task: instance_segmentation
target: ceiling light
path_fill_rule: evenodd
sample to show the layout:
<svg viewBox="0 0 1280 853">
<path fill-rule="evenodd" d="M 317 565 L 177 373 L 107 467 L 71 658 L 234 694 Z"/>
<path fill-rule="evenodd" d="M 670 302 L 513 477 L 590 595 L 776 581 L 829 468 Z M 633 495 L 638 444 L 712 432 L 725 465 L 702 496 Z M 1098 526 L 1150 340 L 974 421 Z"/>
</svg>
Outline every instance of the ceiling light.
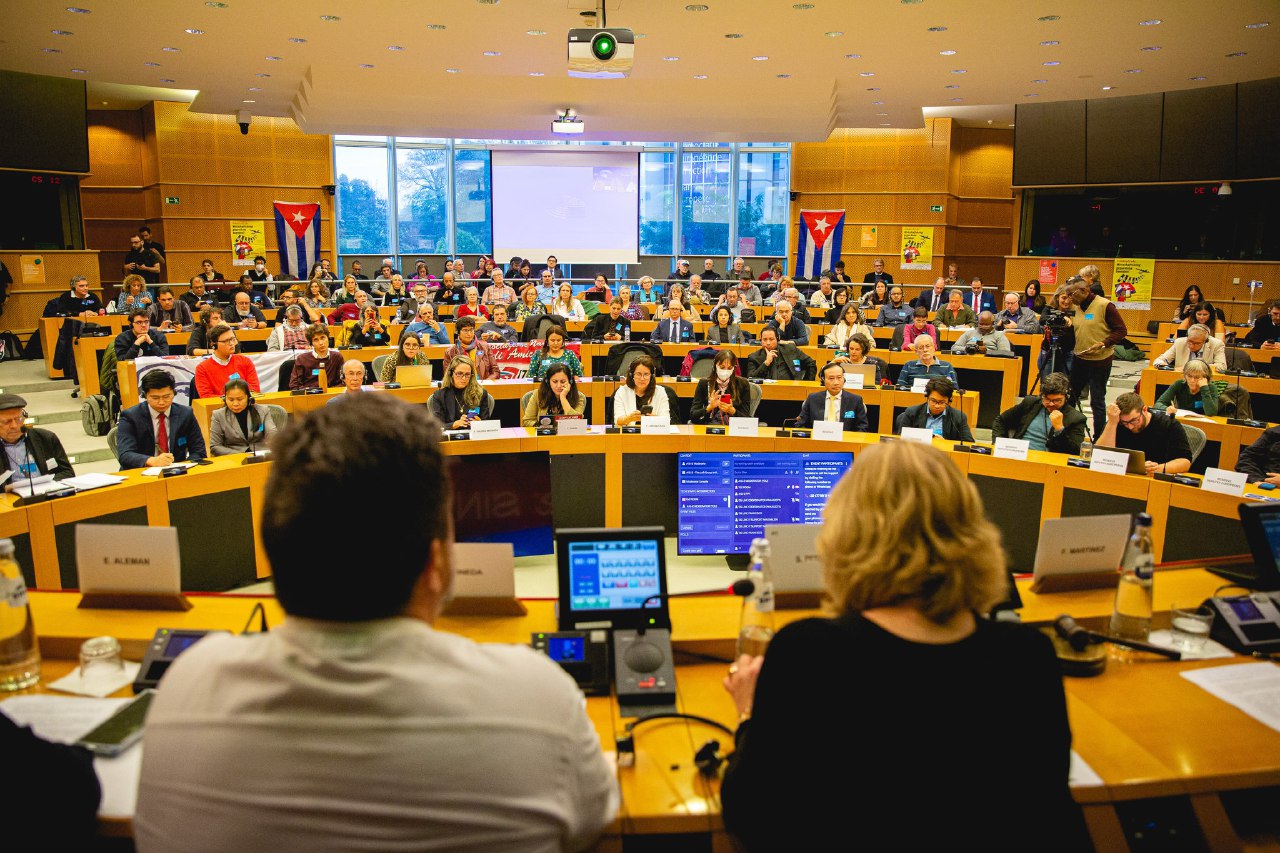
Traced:
<svg viewBox="0 0 1280 853">
<path fill-rule="evenodd" d="M 1229 196 L 1233 194 L 1232 188 L 1229 182 L 1224 181 L 1219 186 L 1217 194 L 1219 196 Z"/>
<path fill-rule="evenodd" d="M 1056 21 L 1060 19 L 1060 15 L 1046 15 L 1038 18 L 1037 20 L 1040 22 L 1049 22 Z"/>
<path fill-rule="evenodd" d="M 766 55 L 752 56 L 753 61 L 765 61 L 770 58 Z"/>
<path fill-rule="evenodd" d="M 432 23 L 434 24 L 427 24 L 425 29 L 436 31 L 442 31 L 447 29 L 447 25 Z"/>
<path fill-rule="evenodd" d="M 1144 20 L 1139 22 L 1140 25 L 1145 26 L 1151 26 L 1158 25 L 1162 23 L 1162 19 L 1150 19 L 1148 20 Z"/>
<path fill-rule="evenodd" d="M 679 61 L 680 57 L 676 56 L 667 56 L 662 58 L 663 60 L 669 62 Z"/>
<path fill-rule="evenodd" d="M 1032 84 L 1045 84 L 1049 81 L 1046 79 L 1036 79 L 1031 81 Z"/>
<path fill-rule="evenodd" d="M 900 0 L 901 5 L 915 5 L 924 1 L 922 0 Z"/>
<path fill-rule="evenodd" d="M 1133 68 L 1135 69 L 1126 69 L 1124 73 L 1133 74 L 1141 73 L 1142 69 Z"/>
<path fill-rule="evenodd" d="M 145 67 L 161 67 L 160 63 L 152 62 L 148 61 L 143 63 Z"/>
<path fill-rule="evenodd" d="M 1141 50 L 1147 52 L 1153 52 L 1161 50 L 1161 46 L 1149 46 L 1141 48 Z"/>
<path fill-rule="evenodd" d="M 390 51 L 395 51 L 397 52 L 406 50 L 404 46 L 398 45 L 389 45 L 387 49 Z"/>
<path fill-rule="evenodd" d="M 341 17 L 336 15 L 321 15 L 320 18 L 323 22 L 337 22 L 341 21 Z"/>
<path fill-rule="evenodd" d="M 1236 58 L 1244 56 L 1248 53 L 1240 50 L 1240 52 L 1236 52 L 1225 54 L 1226 58 Z"/>
<path fill-rule="evenodd" d="M 1039 93 L 1028 93 L 1024 95 L 1024 97 L 1029 98 L 1039 97 Z"/>
<path fill-rule="evenodd" d="M 224 2 L 218 2 L 218 0 L 206 0 L 205 5 L 212 8 L 221 9 L 227 8 L 228 4 Z"/>
<path fill-rule="evenodd" d="M 882 117 L 888 117 L 889 113 L 881 112 L 876 114 L 877 116 Z"/>
<path fill-rule="evenodd" d="M 873 105 L 879 106 L 884 104 L 884 102 L 879 100 L 875 101 L 873 101 L 872 104 Z"/>
<path fill-rule="evenodd" d="M 373 69 L 375 66 L 372 64 L 365 63 L 357 65 L 359 68 L 365 70 Z"/>
<path fill-rule="evenodd" d="M 954 97 L 947 100 L 954 102 L 962 101 L 964 99 L 961 97 Z"/>
<path fill-rule="evenodd" d="M 1007 125 L 1010 128 L 1014 128 L 1015 126 L 1015 124 L 1011 123 Z"/>
<path fill-rule="evenodd" d="M 454 68 L 447 68 L 445 73 L 455 74 L 460 73 L 462 69 Z"/>
<path fill-rule="evenodd" d="M 59 49 L 53 48 L 41 48 L 42 52 L 47 53 L 54 54 L 63 52 Z"/>
<path fill-rule="evenodd" d="M 940 55 L 949 56 L 957 54 L 955 50 L 943 50 L 939 51 Z"/>
<path fill-rule="evenodd" d="M 956 89 L 960 88 L 958 84 L 950 84 L 943 87 L 946 89 Z"/>
<path fill-rule="evenodd" d="M 200 29 L 194 28 L 188 28 L 184 30 L 187 34 L 196 35 L 204 35 L 205 31 Z"/>
<path fill-rule="evenodd" d="M 727 39 L 740 39 L 744 36 L 740 33 L 728 33 L 723 36 Z"/>
<path fill-rule="evenodd" d="M 84 69 L 76 68 L 70 69 L 71 73 L 84 74 L 88 72 Z"/>
<path fill-rule="evenodd" d="M 1104 91 L 1110 91 L 1114 88 L 1111 86 L 1103 86 L 1102 89 Z"/>
<path fill-rule="evenodd" d="M 881 123 L 880 126 L 885 127 L 890 127 L 892 123 Z M 904 4 L 908 2 L 908 0 L 901 0 Z"/>
<path fill-rule="evenodd" d="M 967 73 L 967 69 L 953 69 L 951 73 L 956 74 L 963 74 Z"/>
<path fill-rule="evenodd" d="M 948 28 L 944 26 L 935 26 L 927 28 L 927 32 L 946 32 Z"/>
<path fill-rule="evenodd" d="M 242 103 L 247 104 L 255 104 L 257 100 L 248 99 L 244 99 L 246 100 L 242 100 Z"/>
<path fill-rule="evenodd" d="M 547 34 L 545 30 L 534 29 L 526 31 L 526 35 L 533 36 L 544 36 Z"/>
<path fill-rule="evenodd" d="M 1246 29 L 1259 29 L 1264 28 L 1269 26 L 1269 21 L 1263 21 L 1254 23 L 1245 26 Z"/>
<path fill-rule="evenodd" d="M 704 74 L 696 74 L 698 75 L 693 75 L 693 79 L 699 79 L 699 80 L 708 78 L 708 75 Z"/>
<path fill-rule="evenodd" d="M 66 11 L 71 13 L 80 14 L 90 14 L 91 10 L 83 8 L 77 7 L 66 7 Z"/>
<path fill-rule="evenodd" d="M 501 55 L 500 51 L 495 51 L 489 50 L 491 51 L 484 51 L 482 55 L 489 57 L 496 57 Z"/>
<path fill-rule="evenodd" d="M 534 77 L 540 77 L 545 76 L 543 72 L 531 72 L 530 71 L 529 76 Z"/>
<path fill-rule="evenodd" d="M 844 31 L 828 31 L 824 34 L 828 37 L 840 37 L 844 35 Z"/>
<path fill-rule="evenodd" d="M 704 12 L 709 10 L 709 6 L 702 4 L 690 4 L 685 6 L 685 10 L 691 12 Z"/>
<path fill-rule="evenodd" d="M 172 84 L 176 82 L 176 80 L 172 78 L 161 78 L 159 82 Z"/>
<path fill-rule="evenodd" d="M 58 36 L 71 36 L 75 34 L 72 32 L 59 29 L 50 30 L 52 34 Z"/>
<path fill-rule="evenodd" d="M 1047 67 L 1055 67 L 1061 65 L 1060 61 L 1046 61 L 1041 64 Z"/>
<path fill-rule="evenodd" d="M 283 61 L 283 57 L 271 55 L 264 57 L 268 61 Z"/>
<path fill-rule="evenodd" d="M 791 77 L 791 76 L 792 75 L 783 73 L 784 74 L 777 74 L 776 77 L 780 79 L 787 79 Z"/>
<path fill-rule="evenodd" d="M 295 44 L 304 44 L 308 41 L 306 38 L 298 37 L 292 37 L 288 39 L 288 41 Z"/>
<path fill-rule="evenodd" d="M 870 87 L 866 89 L 866 91 L 871 92 L 873 92 L 880 91 L 880 87 Z"/>
<path fill-rule="evenodd" d="M 860 76 L 866 77 L 870 77 L 875 76 L 873 72 L 860 72 Z"/>
<path fill-rule="evenodd" d="M 1208 78 L 1204 76 L 1194 76 L 1196 77 L 1187 78 L 1191 81 L 1203 81 Z"/>
<path fill-rule="evenodd" d="M 1042 41 L 1039 46 L 1056 46 L 1061 43 L 1057 40 L 1050 40 L 1046 41 Z"/>
<path fill-rule="evenodd" d="M 811 10 L 816 7 L 811 3 L 796 3 L 792 5 L 792 10 L 804 11 Z"/>
<path fill-rule="evenodd" d="M 161 47 L 162 52 L 168 52 L 173 53 L 180 52 L 180 49 L 176 47 Z"/>
<path fill-rule="evenodd" d="M 846 54 L 845 57 L 847 59 L 858 59 L 862 58 L 860 54 L 853 53 L 851 54 Z"/>
<path fill-rule="evenodd" d="M 268 78 L 272 76 L 268 73 L 258 73 L 254 76 L 260 78 Z"/>
<path fill-rule="evenodd" d="M 647 38 L 647 33 L 639 32 L 634 32 L 633 34 L 634 38 L 639 39 Z"/>
</svg>

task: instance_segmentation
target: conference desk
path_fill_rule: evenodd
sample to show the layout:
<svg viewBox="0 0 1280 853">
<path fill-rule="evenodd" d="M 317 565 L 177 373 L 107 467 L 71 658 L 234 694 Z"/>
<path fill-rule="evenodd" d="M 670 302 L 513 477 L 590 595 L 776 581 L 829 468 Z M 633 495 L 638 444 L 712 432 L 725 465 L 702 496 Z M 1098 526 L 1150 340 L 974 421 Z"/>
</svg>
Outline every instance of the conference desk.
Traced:
<svg viewBox="0 0 1280 853">
<path fill-rule="evenodd" d="M 103 352 L 108 348 L 113 348 L 118 334 L 118 330 L 115 334 L 104 336 L 81 337 L 76 340 L 74 348 L 79 384 L 82 398 L 101 393 L 100 372 Z M 240 329 L 235 333 L 242 345 L 249 344 L 250 351 L 264 351 L 272 329 L 265 327 L 254 329 Z M 184 355 L 191 333 L 187 331 L 173 331 L 164 333 L 171 355 L 178 356 Z M 136 382 L 133 386 L 133 402 L 137 403 Z M 122 402 L 126 399 L 124 395 L 125 385 L 121 384 Z"/>
<path fill-rule="evenodd" d="M 1280 422 L 1280 379 L 1274 379 L 1268 376 L 1243 377 L 1233 374 L 1215 374 L 1213 378 L 1225 381 L 1233 387 L 1238 384 L 1249 393 L 1253 418 L 1269 422 Z M 1148 367 L 1141 372 L 1139 392 L 1145 404 L 1153 407 L 1160 394 L 1182 376 L 1181 370 L 1162 370 L 1158 368 Z"/>
<path fill-rule="evenodd" d="M 1072 785 L 1099 851 L 1127 850 L 1117 808 L 1131 801 L 1170 797 L 1186 799 L 1212 849 L 1241 849 L 1223 806 L 1222 794 L 1280 784 L 1280 734 L 1180 677 L 1183 671 L 1243 662 L 1243 658 L 1176 663 L 1143 655 L 1112 658 L 1100 677 L 1064 679 L 1074 750 L 1102 781 Z M 730 850 L 720 815 L 720 777 L 704 778 L 693 765 L 693 750 L 713 737 L 725 755 L 733 749 L 730 736 L 695 721 L 671 720 L 648 724 L 635 732 L 635 763 L 616 772 L 622 796 L 619 813 L 600 841 L 599 850 L 618 851 L 630 836 L 670 833 L 711 836 L 711 850 Z M 139 659 L 157 627 L 240 631 L 255 604 L 263 603 L 270 625 L 277 626 L 284 616 L 274 598 L 253 596 L 192 596 L 193 609 L 182 613 L 77 609 L 77 594 L 32 592 L 31 607 L 46 664 L 41 687 L 69 671 L 82 640 L 106 634 L 120 639 L 126 659 Z M 738 628 L 740 600 L 725 593 L 674 597 L 670 603 L 678 708 L 735 727 L 737 714 L 721 683 Z M 482 642 L 528 643 L 532 632 L 554 630 L 556 622 L 551 600 L 526 600 L 527 616 L 440 616 L 435 627 Z M 1064 612 L 1089 625 L 1108 618 L 1113 596 L 1111 589 L 1036 595 L 1019 579 L 1023 622 L 1042 627 Z M 1202 570 L 1158 570 L 1154 587 L 1158 626 L 1173 603 L 1209 596 L 1222 580 Z M 628 722 L 613 697 L 588 697 L 587 712 L 607 753 Z M 102 815 L 103 834 L 130 835 L 131 814 Z M 820 614 L 812 610 L 779 610 L 777 625 Z M 1010 757 L 1016 758 L 1015 740 L 1009 741 Z"/>
<path fill-rule="evenodd" d="M 42 317 L 39 321 L 38 332 L 42 348 L 43 357 L 47 376 L 51 379 L 63 378 L 66 374 L 60 369 L 54 369 L 53 362 L 56 349 L 56 343 L 64 321 L 65 317 Z M 124 326 L 126 319 L 125 315 L 113 314 L 99 316 L 85 322 L 93 322 L 106 326 L 112 330 L 113 334 L 118 333 Z"/>
</svg>

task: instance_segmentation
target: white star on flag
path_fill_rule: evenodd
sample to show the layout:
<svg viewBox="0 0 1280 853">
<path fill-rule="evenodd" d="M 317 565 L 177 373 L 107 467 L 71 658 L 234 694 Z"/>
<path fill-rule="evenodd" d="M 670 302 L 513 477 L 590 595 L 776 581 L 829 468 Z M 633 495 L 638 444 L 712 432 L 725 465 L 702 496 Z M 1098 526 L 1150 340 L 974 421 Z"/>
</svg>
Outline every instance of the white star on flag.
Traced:
<svg viewBox="0 0 1280 853">
<path fill-rule="evenodd" d="M 830 227 L 828 221 L 824 218 L 814 220 L 814 229 L 819 232 L 825 232 Z"/>
<path fill-rule="evenodd" d="M 295 222 L 299 223 L 303 222 L 305 218 L 300 211 L 296 211 L 292 218 Z"/>
</svg>

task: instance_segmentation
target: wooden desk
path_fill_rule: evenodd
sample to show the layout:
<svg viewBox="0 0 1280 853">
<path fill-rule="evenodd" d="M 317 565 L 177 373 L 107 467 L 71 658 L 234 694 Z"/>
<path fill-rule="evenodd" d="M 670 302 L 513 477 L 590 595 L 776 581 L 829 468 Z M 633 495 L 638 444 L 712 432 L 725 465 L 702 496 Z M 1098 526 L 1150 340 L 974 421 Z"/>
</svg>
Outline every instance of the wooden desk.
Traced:
<svg viewBox="0 0 1280 853">
<path fill-rule="evenodd" d="M 51 379 L 63 378 L 65 374 L 62 370 L 53 368 L 53 360 L 56 349 L 56 344 L 64 319 L 63 317 L 42 317 L 39 322 L 39 333 L 47 377 Z M 125 315 L 115 314 L 111 315 L 100 315 L 91 321 L 108 327 L 116 334 L 123 328 L 126 319 Z"/>
<path fill-rule="evenodd" d="M 1238 379 L 1240 386 L 1249 392 L 1253 415 L 1257 419 L 1272 422 L 1280 422 L 1280 379 L 1274 379 L 1266 376 L 1252 377 L 1239 377 L 1235 375 L 1218 375 L 1214 378 L 1220 378 L 1235 387 Z M 1148 367 L 1141 372 L 1139 392 L 1147 406 L 1154 406 L 1159 395 L 1176 380 L 1182 378 L 1182 372 L 1178 370 L 1164 370 Z"/>
</svg>

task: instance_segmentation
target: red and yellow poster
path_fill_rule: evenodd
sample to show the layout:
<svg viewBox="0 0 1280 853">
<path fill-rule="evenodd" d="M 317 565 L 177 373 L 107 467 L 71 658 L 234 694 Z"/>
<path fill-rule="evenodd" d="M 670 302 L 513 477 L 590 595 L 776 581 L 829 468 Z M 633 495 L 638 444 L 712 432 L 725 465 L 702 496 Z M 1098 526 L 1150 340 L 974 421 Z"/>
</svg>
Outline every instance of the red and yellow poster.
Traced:
<svg viewBox="0 0 1280 853">
<path fill-rule="evenodd" d="M 263 221 L 231 220 L 230 225 L 231 240 L 234 259 L 233 266 L 241 266 L 250 267 L 254 265 L 254 258 L 258 256 L 266 256 L 267 250 L 265 235 L 265 225 Z"/>
<path fill-rule="evenodd" d="M 1111 293 L 1118 310 L 1150 310 L 1154 279 L 1154 260 L 1142 258 L 1115 258 Z"/>
<path fill-rule="evenodd" d="M 901 269 L 906 270 L 932 270 L 932 263 L 934 232 L 934 227 L 903 227 L 901 241 L 901 256 L 902 260 Z"/>
</svg>

